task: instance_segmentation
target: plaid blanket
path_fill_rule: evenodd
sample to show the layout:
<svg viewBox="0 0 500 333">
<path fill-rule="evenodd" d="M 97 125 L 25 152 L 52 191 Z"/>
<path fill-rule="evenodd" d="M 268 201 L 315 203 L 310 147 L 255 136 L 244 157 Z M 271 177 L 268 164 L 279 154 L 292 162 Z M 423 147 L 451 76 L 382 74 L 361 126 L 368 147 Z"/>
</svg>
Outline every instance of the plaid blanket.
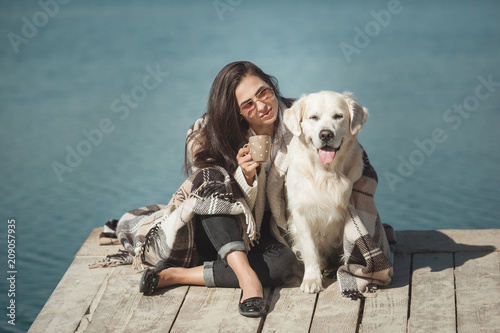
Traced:
<svg viewBox="0 0 500 333">
<path fill-rule="evenodd" d="M 197 171 L 190 176 L 174 194 L 168 205 L 153 205 L 144 207 L 127 212 L 119 220 L 116 227 L 116 235 L 126 250 L 89 265 L 90 268 L 113 266 L 128 264 L 132 264 L 136 270 L 144 269 L 143 263 L 154 265 L 161 260 L 165 260 L 178 267 L 192 267 L 200 264 L 200 259 L 194 239 L 196 225 L 195 220 L 195 215 L 228 214 L 238 216 L 241 222 L 243 239 L 249 249 L 259 237 L 260 225 L 256 224 L 252 214 L 244 199 L 240 189 L 229 174 L 223 168 L 205 168 Z M 109 239 L 110 234 L 110 230 L 106 230 Z"/>
<path fill-rule="evenodd" d="M 364 154 L 364 169 L 362 177 L 353 184 L 353 189 L 349 211 L 349 216 L 344 228 L 344 264 L 337 270 L 337 278 L 342 295 L 354 299 L 367 296 L 378 286 L 390 285 L 393 274 L 392 258 L 395 250 L 396 242 L 394 230 L 388 225 L 382 225 L 373 197 L 378 181 L 376 172 L 372 167 L 365 152 Z"/>
<path fill-rule="evenodd" d="M 225 214 L 237 215 L 241 220 L 243 238 L 249 248 L 259 237 L 260 226 L 256 222 L 238 187 L 224 169 L 214 168 L 198 170 L 176 191 L 168 205 L 151 205 L 127 212 L 119 221 L 116 227 L 116 235 L 125 249 L 98 262 L 91 264 L 90 268 L 132 264 L 137 269 L 143 268 L 143 263 L 154 265 L 160 260 L 165 260 L 177 266 L 189 267 L 201 264 L 194 240 L 195 226 L 194 215 Z M 395 251 L 396 241 L 394 231 L 390 226 L 382 224 L 373 199 L 378 180 L 375 172 L 364 152 L 364 169 L 362 177 L 354 183 L 348 219 L 344 228 L 344 264 L 337 270 L 337 278 L 342 295 L 354 299 L 366 296 L 378 286 L 389 285 L 393 276 L 392 256 Z M 285 206 L 281 197 L 283 188 L 277 185 L 276 179 L 283 179 L 281 175 L 270 173 L 275 181 L 268 181 L 268 193 L 273 215 Z M 100 235 L 101 244 L 111 244 L 112 226 Z M 287 239 L 286 220 L 281 223 L 282 238 Z M 283 163 L 281 170 L 286 170 L 286 163 Z"/>
</svg>

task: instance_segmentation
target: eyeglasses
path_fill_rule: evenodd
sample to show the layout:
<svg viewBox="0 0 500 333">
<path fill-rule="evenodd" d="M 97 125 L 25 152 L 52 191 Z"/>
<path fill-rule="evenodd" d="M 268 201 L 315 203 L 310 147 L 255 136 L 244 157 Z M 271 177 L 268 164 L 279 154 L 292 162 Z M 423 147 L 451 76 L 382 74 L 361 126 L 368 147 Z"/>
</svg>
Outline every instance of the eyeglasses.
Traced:
<svg viewBox="0 0 500 333">
<path fill-rule="evenodd" d="M 242 113 L 246 113 L 248 118 L 252 117 L 256 109 L 256 101 L 264 102 L 265 103 L 269 103 L 274 100 L 275 96 L 274 92 L 272 88 L 268 87 L 259 92 L 251 99 L 246 102 L 240 106 L 240 109 Z"/>
</svg>

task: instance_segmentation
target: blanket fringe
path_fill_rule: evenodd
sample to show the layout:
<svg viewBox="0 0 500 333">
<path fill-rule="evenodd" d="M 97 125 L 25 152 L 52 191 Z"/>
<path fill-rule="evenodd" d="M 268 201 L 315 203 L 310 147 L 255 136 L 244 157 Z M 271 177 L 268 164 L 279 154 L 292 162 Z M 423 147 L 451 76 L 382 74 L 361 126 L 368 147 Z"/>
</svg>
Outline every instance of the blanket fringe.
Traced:
<svg viewBox="0 0 500 333">
<path fill-rule="evenodd" d="M 133 269 L 136 271 L 140 272 L 144 270 L 145 268 L 143 264 L 142 257 L 140 254 L 134 257 L 132 264 Z"/>
<path fill-rule="evenodd" d="M 132 262 L 132 266 L 135 271 L 142 271 L 145 269 L 144 265 L 147 261 L 146 262 L 145 254 L 148 249 L 150 243 L 158 233 L 161 226 L 161 222 L 163 221 L 167 214 L 163 214 L 162 218 L 156 221 L 154 226 L 149 230 L 145 237 L 144 244 L 140 248 L 138 252 L 136 249 L 136 254 Z"/>
<path fill-rule="evenodd" d="M 131 264 L 133 261 L 133 256 L 128 252 L 124 250 L 119 249 L 119 252 L 115 254 L 109 255 L 108 254 L 105 258 L 90 264 L 89 264 L 88 268 L 91 269 L 97 268 L 112 267 Z"/>
<path fill-rule="evenodd" d="M 357 290 L 342 290 L 342 295 L 347 298 L 350 298 L 351 300 L 355 300 L 364 298 L 363 294 L 361 293 Z"/>
</svg>

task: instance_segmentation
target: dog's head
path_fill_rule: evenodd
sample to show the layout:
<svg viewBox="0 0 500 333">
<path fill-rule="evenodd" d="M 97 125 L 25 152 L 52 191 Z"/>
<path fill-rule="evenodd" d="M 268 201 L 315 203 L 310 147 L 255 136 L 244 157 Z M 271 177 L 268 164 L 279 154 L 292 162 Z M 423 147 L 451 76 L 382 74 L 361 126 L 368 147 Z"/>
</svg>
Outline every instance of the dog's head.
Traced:
<svg viewBox="0 0 500 333">
<path fill-rule="evenodd" d="M 286 111 L 284 115 L 284 122 L 286 126 L 294 135 L 302 138 L 306 144 L 317 150 L 322 163 L 324 164 L 333 162 L 336 152 L 340 150 L 342 145 L 356 136 L 366 121 L 368 114 L 367 109 L 361 106 L 350 92 L 339 93 L 330 91 L 323 91 L 303 96 L 293 104 L 291 108 Z"/>
</svg>

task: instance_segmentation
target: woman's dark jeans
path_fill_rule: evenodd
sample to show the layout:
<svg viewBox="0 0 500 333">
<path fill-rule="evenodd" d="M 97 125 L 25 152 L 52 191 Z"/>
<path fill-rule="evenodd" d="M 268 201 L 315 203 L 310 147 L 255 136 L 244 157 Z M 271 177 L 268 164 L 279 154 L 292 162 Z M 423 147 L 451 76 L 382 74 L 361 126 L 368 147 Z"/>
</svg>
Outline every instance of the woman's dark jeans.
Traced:
<svg viewBox="0 0 500 333">
<path fill-rule="evenodd" d="M 204 282 L 207 287 L 226 287 L 239 288 L 239 283 L 235 274 L 225 260 L 227 254 L 233 251 L 239 251 L 248 252 L 242 239 L 240 223 L 235 215 L 207 215 L 205 216 L 198 216 L 196 228 L 196 243 L 198 250 L 204 261 Z M 298 266 L 298 262 L 292 250 L 279 242 L 270 235 L 268 224 L 266 220 L 262 227 L 259 244 L 251 248 L 247 254 L 250 265 L 260 279 L 261 284 L 265 287 L 280 285 L 288 281 L 293 277 Z"/>
</svg>

